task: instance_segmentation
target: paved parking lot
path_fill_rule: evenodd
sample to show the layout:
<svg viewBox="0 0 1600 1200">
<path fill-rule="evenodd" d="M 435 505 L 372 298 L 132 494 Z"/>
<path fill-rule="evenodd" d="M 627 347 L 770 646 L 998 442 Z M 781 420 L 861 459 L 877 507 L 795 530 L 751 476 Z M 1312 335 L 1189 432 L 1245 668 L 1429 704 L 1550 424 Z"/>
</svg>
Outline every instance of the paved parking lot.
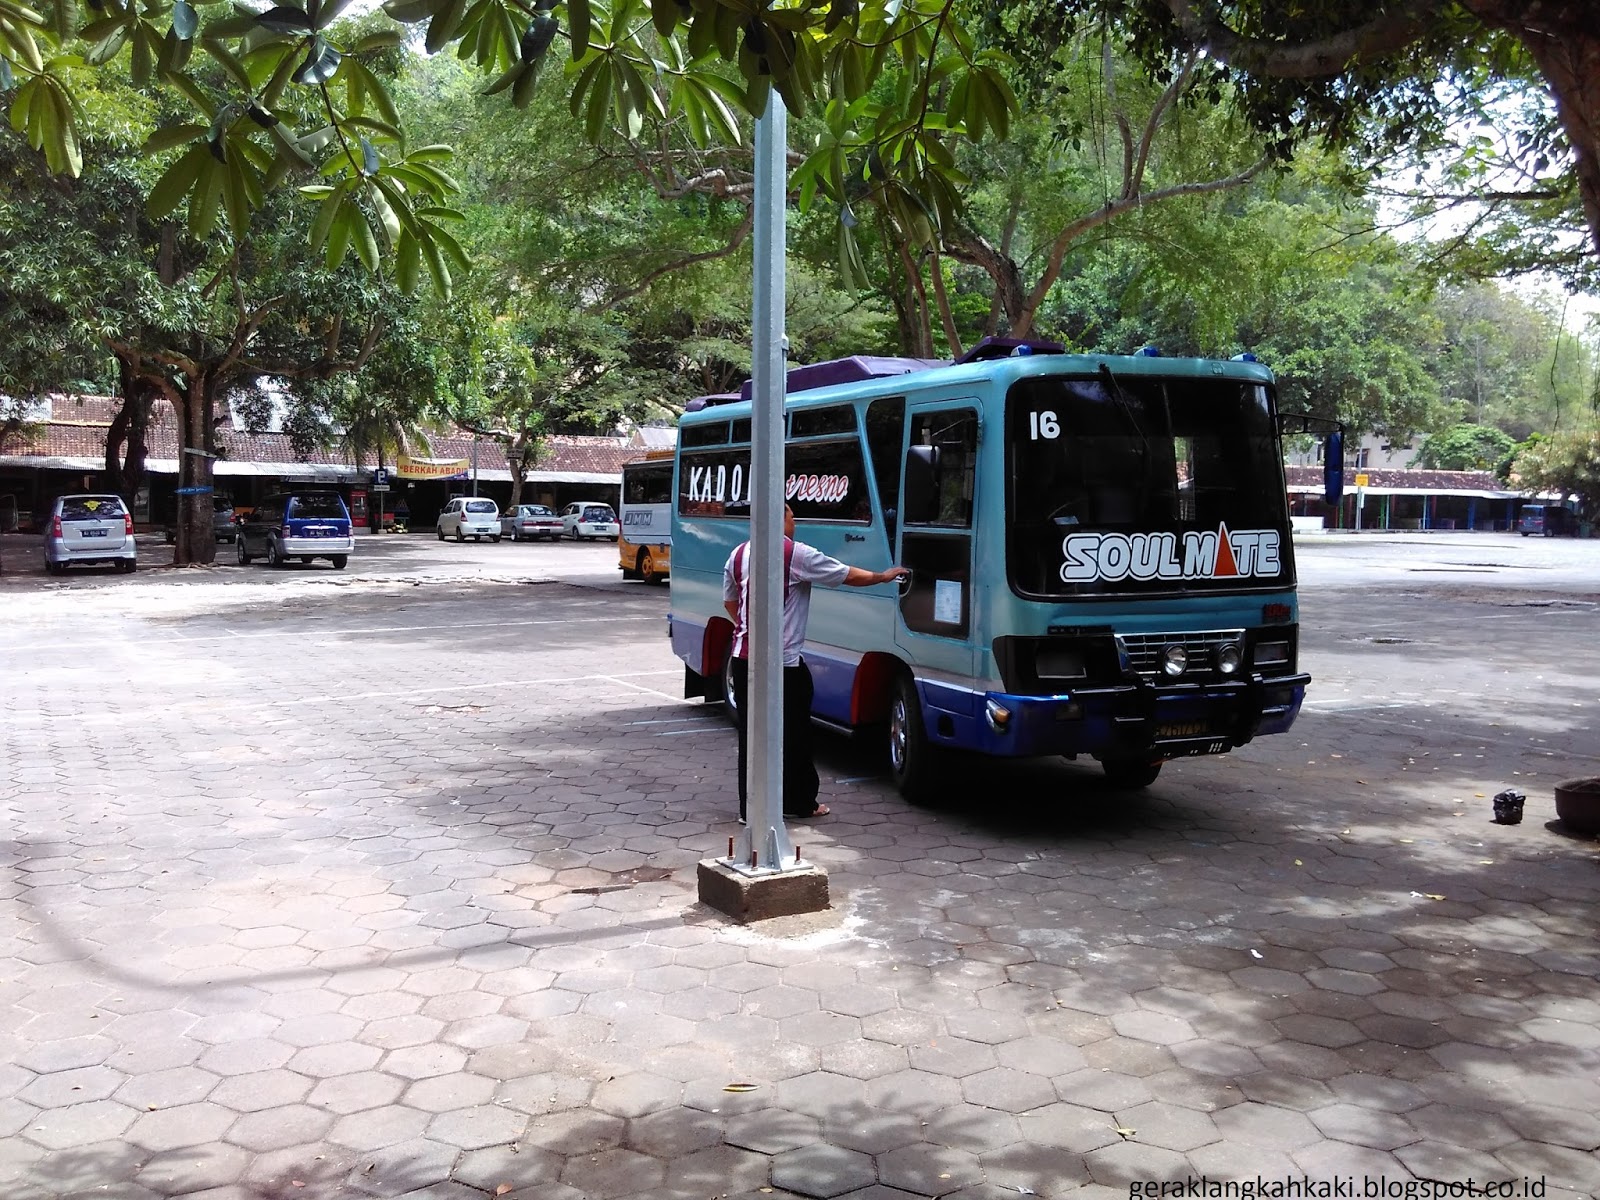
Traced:
<svg viewBox="0 0 1600 1200">
<path fill-rule="evenodd" d="M 1600 545 L 1463 535 L 1303 541 L 1305 660 L 1318 682 L 1297 730 L 1219 759 L 1172 764 L 1145 796 L 1111 792 L 1091 765 L 953 763 L 942 803 L 911 808 L 881 780 L 874 749 L 825 738 L 820 766 L 834 817 L 797 827 L 795 840 L 831 873 L 833 911 L 743 930 L 696 905 L 694 862 L 726 849 L 733 818 L 733 738 L 714 710 L 676 700 L 681 676 L 663 638 L 668 591 L 619 582 L 611 546 L 441 546 L 425 538 L 384 539 L 349 568 L 142 570 L 137 577 L 19 573 L 14 539 L 4 545 L 0 766 L 0 1196 L 539 1198 L 1128 1196 L 1133 1185 L 1195 1178 L 1364 1184 L 1506 1183 L 1505 1196 L 1579 1197 L 1600 1193 L 1600 956 L 1595 942 L 1600 846 L 1553 825 L 1552 784 L 1600 771 Z M 1491 825 L 1489 795 L 1511 785 L 1530 796 L 1522 825 Z"/>
</svg>

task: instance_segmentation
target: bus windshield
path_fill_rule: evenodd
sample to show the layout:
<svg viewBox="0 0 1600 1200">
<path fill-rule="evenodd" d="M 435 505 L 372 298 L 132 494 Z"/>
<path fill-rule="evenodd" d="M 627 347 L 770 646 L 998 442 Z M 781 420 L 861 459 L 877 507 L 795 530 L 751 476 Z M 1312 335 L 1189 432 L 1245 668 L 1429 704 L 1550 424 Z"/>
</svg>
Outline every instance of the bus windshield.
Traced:
<svg viewBox="0 0 1600 1200">
<path fill-rule="evenodd" d="M 1011 585 L 1020 594 L 1042 599 L 1069 596 L 1288 586 L 1294 582 L 1282 470 L 1268 389 L 1259 383 L 1185 378 L 1118 377 L 1104 366 L 1097 378 L 1035 377 L 1017 381 L 1006 401 L 1008 556 Z"/>
</svg>

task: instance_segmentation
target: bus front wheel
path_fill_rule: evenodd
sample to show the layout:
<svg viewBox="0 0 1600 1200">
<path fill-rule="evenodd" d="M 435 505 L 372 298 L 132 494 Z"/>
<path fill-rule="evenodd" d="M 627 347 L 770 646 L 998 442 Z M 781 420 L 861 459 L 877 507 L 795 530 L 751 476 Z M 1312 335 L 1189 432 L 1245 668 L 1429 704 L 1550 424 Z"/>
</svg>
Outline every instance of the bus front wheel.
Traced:
<svg viewBox="0 0 1600 1200">
<path fill-rule="evenodd" d="M 1142 758 L 1109 758 L 1102 760 L 1102 766 L 1108 783 L 1114 788 L 1124 790 L 1135 790 L 1147 787 L 1155 781 L 1161 771 L 1162 763 L 1158 761 L 1153 762 Z"/>
<path fill-rule="evenodd" d="M 895 680 L 890 701 L 887 731 L 890 772 L 897 789 L 908 799 L 916 800 L 928 795 L 936 768 L 934 761 L 938 751 L 928 742 L 922 718 L 921 706 L 914 681 L 908 674 L 900 674 Z"/>
</svg>

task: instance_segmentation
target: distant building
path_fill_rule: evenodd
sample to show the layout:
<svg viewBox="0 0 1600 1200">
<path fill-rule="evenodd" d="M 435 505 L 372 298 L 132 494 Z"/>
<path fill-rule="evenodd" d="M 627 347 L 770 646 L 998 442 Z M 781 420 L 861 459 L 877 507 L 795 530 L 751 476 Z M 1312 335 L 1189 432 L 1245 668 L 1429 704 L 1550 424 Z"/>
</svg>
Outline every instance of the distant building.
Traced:
<svg viewBox="0 0 1600 1200">
<path fill-rule="evenodd" d="M 50 396 L 31 405 L 25 425 L 0 444 L 0 510 L 25 523 L 59 493 L 104 487 L 106 437 L 121 402 L 115 398 L 88 396 Z M 298 455 L 285 432 L 250 432 L 229 412 L 214 431 L 220 457 L 215 464 L 215 487 L 238 506 L 250 506 L 281 486 L 315 484 L 337 488 L 349 499 L 368 488 L 378 459 L 368 454 L 358 462 L 334 449 Z M 648 448 L 628 437 L 550 436 L 542 439 L 537 465 L 524 482 L 523 501 L 558 506 L 577 500 L 619 501 L 622 465 L 645 456 Z M 511 494 L 511 474 L 501 442 L 453 430 L 435 433 L 424 452 L 428 459 L 460 462 L 462 470 L 454 476 L 412 480 L 392 477 L 384 511 L 408 510 L 413 524 L 428 527 L 450 496 L 472 490 L 474 477 L 478 492 L 506 505 Z M 134 500 L 135 521 L 147 525 L 162 525 L 175 514 L 179 451 L 175 413 L 166 401 L 155 402 L 148 436 L 147 485 Z"/>
</svg>

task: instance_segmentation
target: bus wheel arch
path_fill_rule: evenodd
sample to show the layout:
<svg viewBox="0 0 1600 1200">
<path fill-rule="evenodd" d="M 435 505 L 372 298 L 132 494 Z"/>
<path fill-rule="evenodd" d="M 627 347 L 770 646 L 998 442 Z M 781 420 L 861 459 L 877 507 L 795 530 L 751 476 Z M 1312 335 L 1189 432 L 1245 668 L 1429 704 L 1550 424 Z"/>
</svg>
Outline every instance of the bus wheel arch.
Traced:
<svg viewBox="0 0 1600 1200">
<path fill-rule="evenodd" d="M 703 635 L 700 665 L 700 673 L 706 684 L 705 700 L 709 702 L 730 700 L 724 686 L 725 672 L 733 640 L 733 625 L 724 617 L 712 617 L 708 622 Z"/>
<path fill-rule="evenodd" d="M 868 652 L 862 656 L 853 677 L 850 702 L 850 725 L 857 727 L 885 724 L 889 719 L 893 687 L 897 676 L 908 673 L 905 664 L 892 654 L 881 652 Z"/>
</svg>

